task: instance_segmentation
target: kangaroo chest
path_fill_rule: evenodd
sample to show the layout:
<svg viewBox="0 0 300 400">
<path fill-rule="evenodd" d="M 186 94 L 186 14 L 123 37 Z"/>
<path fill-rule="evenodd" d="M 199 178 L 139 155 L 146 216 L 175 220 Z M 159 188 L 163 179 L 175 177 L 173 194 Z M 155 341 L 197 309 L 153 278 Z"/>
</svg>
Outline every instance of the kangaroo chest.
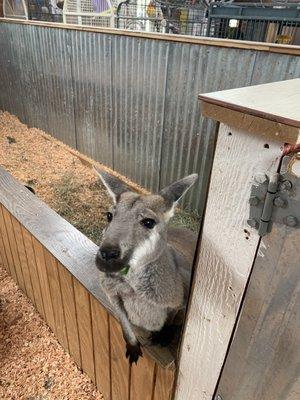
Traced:
<svg viewBox="0 0 300 400">
<path fill-rule="evenodd" d="M 102 287 L 109 297 L 118 296 L 121 298 L 129 320 L 133 324 L 149 331 L 158 331 L 163 327 L 168 315 L 168 309 L 155 304 L 151 299 L 150 292 L 153 288 L 149 288 L 149 283 L 145 280 L 143 276 L 139 276 L 139 274 L 135 274 L 131 271 L 125 276 L 121 276 L 117 275 L 113 276 L 101 276 L 101 285 Z"/>
</svg>

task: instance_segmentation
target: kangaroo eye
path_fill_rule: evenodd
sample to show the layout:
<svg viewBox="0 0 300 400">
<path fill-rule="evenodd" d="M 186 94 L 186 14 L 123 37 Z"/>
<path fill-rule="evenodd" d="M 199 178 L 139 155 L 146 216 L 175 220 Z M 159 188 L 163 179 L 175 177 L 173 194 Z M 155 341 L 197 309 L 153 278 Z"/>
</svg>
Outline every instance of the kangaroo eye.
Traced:
<svg viewBox="0 0 300 400">
<path fill-rule="evenodd" d="M 149 229 L 151 229 L 156 225 L 156 221 L 154 219 L 148 218 L 143 219 L 140 223 L 145 227 Z"/>
<path fill-rule="evenodd" d="M 106 214 L 107 218 L 107 221 L 110 222 L 112 221 L 113 217 L 112 213 L 111 212 L 107 212 Z"/>
</svg>

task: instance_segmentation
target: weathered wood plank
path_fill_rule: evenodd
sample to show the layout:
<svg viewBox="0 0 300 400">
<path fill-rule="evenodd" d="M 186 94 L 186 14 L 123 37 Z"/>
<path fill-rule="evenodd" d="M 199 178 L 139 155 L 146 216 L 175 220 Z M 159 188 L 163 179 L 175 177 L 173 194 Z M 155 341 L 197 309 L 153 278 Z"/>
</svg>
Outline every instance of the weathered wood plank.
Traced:
<svg viewBox="0 0 300 400">
<path fill-rule="evenodd" d="M 58 29 L 64 29 L 89 32 L 102 33 L 113 35 L 118 35 L 148 39 L 168 41 L 171 42 L 178 42 L 191 44 L 212 46 L 230 48 L 234 48 L 278 53 L 285 54 L 300 55 L 299 46 L 295 45 L 287 45 L 270 43 L 239 40 L 234 40 L 206 37 L 201 37 L 186 35 L 167 35 L 162 33 L 126 30 L 106 27 L 87 26 L 79 25 L 72 25 L 60 23 L 55 23 L 43 21 L 32 21 L 9 18 L 0 18 L 0 22 L 4 23 L 30 25 Z"/>
<path fill-rule="evenodd" d="M 198 97 L 204 101 L 227 108 L 229 114 L 231 109 L 247 115 L 252 115 L 264 119 L 276 122 L 281 124 L 300 128 L 299 112 L 300 94 L 300 78 L 251 86 L 202 94 Z"/>
<path fill-rule="evenodd" d="M 156 375 L 153 400 L 171 400 L 172 396 L 173 387 L 174 381 L 174 371 L 173 371 L 166 369 L 162 369 L 162 368 L 158 366 L 157 368 Z"/>
<path fill-rule="evenodd" d="M 113 316 L 109 316 L 110 332 L 111 361 L 111 374 L 112 396 L 112 400 L 129 400 L 130 376 L 130 368 L 128 360 L 125 357 L 125 341 L 124 341 L 120 325 Z"/>
<path fill-rule="evenodd" d="M 67 335 L 69 347 L 69 351 L 71 355 L 74 359 L 77 365 L 82 369 L 81 355 L 80 350 L 79 335 L 77 321 L 75 302 L 75 298 L 73 284 L 73 279 L 70 273 L 58 262 L 58 270 L 60 282 L 62 298 L 64 309 L 65 318 Z"/>
<path fill-rule="evenodd" d="M 262 136 L 267 140 L 269 139 L 292 143 L 299 143 L 300 139 L 300 128 L 283 124 L 278 122 L 265 119 L 260 117 L 242 113 L 242 112 L 235 110 L 229 110 L 225 106 L 209 103 L 203 100 L 201 103 L 202 115 L 223 123 L 240 130 L 244 130 L 248 132 Z"/>
<path fill-rule="evenodd" d="M 2 236 L 1 225 L 0 228 L 0 251 L 2 259 L 2 262 L 5 268 L 10 275 L 11 275 L 10 267 L 8 261 L 6 254 L 6 252 Z M 0 210 L 0 215 L 1 213 L 1 209 Z M 0 222 L 1 224 L 1 219 Z M 1 208 L 1 205 L 0 207 Z"/>
<path fill-rule="evenodd" d="M 24 280 L 24 283 L 27 295 L 34 304 L 35 302 L 30 273 L 27 261 L 26 251 L 24 245 L 23 237 L 20 223 L 13 217 L 12 218 L 12 224 L 17 244 L 17 248 L 23 276 Z"/>
<path fill-rule="evenodd" d="M 96 383 L 95 376 L 94 351 L 93 353 L 93 341 L 92 324 L 91 317 L 90 300 L 88 291 L 81 285 L 81 283 L 74 279 L 74 288 L 76 309 L 80 343 L 81 355 L 82 367 L 83 371 L 87 373 L 94 383 Z"/>
<path fill-rule="evenodd" d="M 49 325 L 53 332 L 56 332 L 55 327 L 55 323 L 54 314 L 51 295 L 50 291 L 48 278 L 48 274 L 45 261 L 43 247 L 39 241 L 36 238 L 32 237 L 32 241 L 35 257 L 36 262 L 36 266 L 39 278 L 41 290 L 42 297 L 43 307 L 45 313 L 44 317 Z"/>
<path fill-rule="evenodd" d="M 92 318 L 93 336 L 94 350 L 95 364 L 96 384 L 98 389 L 103 395 L 105 400 L 109 400 L 111 397 L 111 389 L 110 385 L 111 373 L 110 352 L 109 337 L 109 325 L 108 321 L 109 317 L 107 312 L 93 296 L 90 297 L 91 303 L 91 312 Z"/>
<path fill-rule="evenodd" d="M 16 283 L 18 283 L 18 277 L 15 265 L 15 262 L 12 248 L 11 247 L 10 241 L 11 231 L 9 236 L 8 229 L 6 222 L 7 218 L 7 211 L 2 205 L 0 215 L 0 221 L 2 236 L 6 253 L 7 258 L 10 271 L 12 276 Z"/>
<path fill-rule="evenodd" d="M 44 203 L 13 178 L 7 171 L 0 167 L 0 183 L 1 187 L 0 196 L 0 201 L 12 214 L 34 237 L 38 238 L 39 242 L 78 280 L 107 310 L 111 314 L 116 316 L 114 310 L 105 293 L 101 290 L 98 277 L 99 272 L 95 264 L 95 257 L 98 247 L 72 225 L 62 218 Z M 161 366 L 168 366 L 174 363 L 174 356 L 172 352 L 167 349 L 161 349 L 155 346 L 148 346 L 143 350 L 149 353 Z M 90 273 L 85 273 L 87 269 Z M 85 268 L 81 268 L 84 264 Z"/>
<path fill-rule="evenodd" d="M 7 264 L 11 275 L 16 282 L 17 282 L 17 276 L 15 270 L 13 259 L 11 252 L 9 241 L 4 220 L 3 212 L 3 208 L 0 204 L 0 227 L 3 244 L 7 261 Z"/>
<path fill-rule="evenodd" d="M 70 271 L 72 275 L 88 289 L 109 311 L 113 313 L 113 309 L 109 301 L 103 292 L 100 287 L 98 276 L 99 273 L 95 264 L 95 257 L 98 247 L 90 240 L 65 220 L 13 178 L 13 177 L 0 166 L 0 183 L 1 187 L 0 196 L 0 201 L 31 234 L 38 239 L 41 244 L 46 247 L 55 258 Z M 86 269 L 90 270 L 87 275 Z M 14 206 L 18 203 L 18 207 Z M 85 268 L 81 267 L 85 264 Z"/>
<path fill-rule="evenodd" d="M 40 282 L 38 274 L 36 261 L 32 241 L 32 235 L 22 226 L 22 234 L 24 242 L 25 252 L 26 250 L 27 264 L 29 269 L 34 297 L 34 302 L 37 309 L 41 315 L 45 318 L 45 313 L 43 303 L 41 288 Z"/>
<path fill-rule="evenodd" d="M 67 339 L 66 326 L 64 312 L 64 305 L 62 299 L 59 277 L 58 272 L 58 268 L 56 259 L 44 248 L 44 256 L 49 286 L 52 304 L 54 316 L 55 328 L 55 332 L 57 337 L 59 341 L 67 351 L 69 351 L 68 338 Z"/>
<path fill-rule="evenodd" d="M 268 141 L 269 148 L 264 147 L 266 141 L 261 137 L 220 125 L 219 133 L 212 172 L 210 187 L 202 233 L 202 238 L 198 256 L 187 320 L 180 356 L 179 371 L 175 399 L 204 400 L 211 400 L 215 389 L 235 322 L 240 303 L 254 258 L 259 240 L 258 234 L 255 230 L 248 227 L 247 222 L 249 211 L 249 197 L 254 175 L 258 172 L 266 172 L 275 171 L 277 159 L 281 154 L 281 142 Z"/>
<path fill-rule="evenodd" d="M 288 400 L 300 398 L 300 373 L 299 369 L 300 351 L 300 257 L 299 247 L 300 239 L 300 230 L 274 223 L 270 234 L 262 238 L 251 276 L 239 322 L 225 364 L 217 392 L 225 400 L 266 400 L 273 399 Z M 295 195 L 294 200 L 300 201 L 300 179 L 297 188 L 294 184 Z"/>
<path fill-rule="evenodd" d="M 24 279 L 21 267 L 18 250 L 18 244 L 17 244 L 13 228 L 11 215 L 4 207 L 3 209 L 3 215 L 10 246 L 11 253 L 13 258 L 13 261 L 17 277 L 17 282 L 22 291 L 26 293 Z"/>
<path fill-rule="evenodd" d="M 130 393 L 130 400 L 141 400 L 139 399 L 148 400 L 152 400 L 153 394 L 153 390 L 155 366 L 155 362 L 150 359 L 145 355 L 139 359 L 138 363 L 131 366 L 131 377 L 130 386 L 131 384 Z"/>
</svg>

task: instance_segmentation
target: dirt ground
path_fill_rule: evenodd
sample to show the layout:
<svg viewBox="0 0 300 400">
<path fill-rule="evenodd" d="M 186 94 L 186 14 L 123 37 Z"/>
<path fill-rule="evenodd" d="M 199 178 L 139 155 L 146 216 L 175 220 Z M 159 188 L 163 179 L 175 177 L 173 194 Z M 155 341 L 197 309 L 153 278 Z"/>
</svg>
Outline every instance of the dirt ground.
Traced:
<svg viewBox="0 0 300 400">
<path fill-rule="evenodd" d="M 0 400 L 99 400 L 103 398 L 86 374 L 81 372 L 68 354 L 64 351 L 51 331 L 36 311 L 31 303 L 7 274 L 4 268 L 0 264 Z"/>
<path fill-rule="evenodd" d="M 89 166 L 84 163 L 76 156 L 69 152 L 68 147 L 36 128 L 29 128 L 20 122 L 18 118 L 6 112 L 0 112 L 0 164 L 21 182 L 33 188 L 38 196 L 53 209 L 98 245 L 102 229 L 106 222 L 106 215 L 110 202 L 105 189 Z M 176 213 L 171 223 L 176 226 L 185 226 L 197 232 L 199 225 L 199 219 L 198 214 L 181 211 Z"/>
<path fill-rule="evenodd" d="M 40 129 L 30 128 L 23 124 L 15 117 L 6 112 L 0 112 L 0 164 L 22 183 L 31 186 L 35 191 L 37 196 L 47 203 L 48 205 L 92 240 L 97 243 L 106 220 L 105 215 L 109 205 L 109 199 L 104 188 L 90 168 L 82 163 L 79 158 L 69 152 L 65 146 L 61 146 L 59 142 L 47 136 Z"/>
</svg>

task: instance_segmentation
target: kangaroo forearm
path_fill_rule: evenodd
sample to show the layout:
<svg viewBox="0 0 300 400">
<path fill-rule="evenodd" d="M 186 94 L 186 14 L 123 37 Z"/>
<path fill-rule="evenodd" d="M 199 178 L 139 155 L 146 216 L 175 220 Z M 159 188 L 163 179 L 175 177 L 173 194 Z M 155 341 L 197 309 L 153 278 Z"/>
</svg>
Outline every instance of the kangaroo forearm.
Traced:
<svg viewBox="0 0 300 400">
<path fill-rule="evenodd" d="M 128 318 L 121 299 L 117 296 L 112 296 L 114 297 L 110 297 L 110 299 L 121 325 L 124 338 L 126 342 L 132 344 L 130 345 L 135 345 L 139 342 L 138 341 L 134 332 L 131 324 Z"/>
</svg>

